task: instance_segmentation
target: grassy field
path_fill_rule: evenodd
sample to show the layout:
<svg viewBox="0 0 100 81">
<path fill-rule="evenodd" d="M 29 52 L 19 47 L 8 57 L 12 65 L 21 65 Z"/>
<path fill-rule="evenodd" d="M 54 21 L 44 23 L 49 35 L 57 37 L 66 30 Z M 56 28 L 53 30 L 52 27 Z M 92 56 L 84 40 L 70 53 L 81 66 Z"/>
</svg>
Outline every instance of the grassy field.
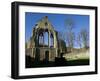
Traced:
<svg viewBox="0 0 100 81">
<path fill-rule="evenodd" d="M 81 59 L 79 60 L 72 60 L 68 61 L 61 63 L 63 62 L 59 62 L 59 64 L 58 64 L 54 62 L 48 62 L 48 63 L 41 61 L 37 63 L 33 62 L 28 63 L 26 66 L 26 68 L 30 68 L 41 67 L 52 67 L 65 66 L 76 66 L 85 65 L 89 65 L 89 59 Z"/>
<path fill-rule="evenodd" d="M 78 60 L 73 60 L 67 61 L 67 66 L 71 66 L 84 65 L 89 65 L 89 59 L 76 59 Z"/>
<path fill-rule="evenodd" d="M 66 57 L 64 58 L 68 61 L 73 60 L 80 60 L 85 59 L 89 59 L 89 50 L 88 50 L 84 52 L 74 53 L 76 52 L 66 54 L 62 57 Z"/>
<path fill-rule="evenodd" d="M 54 59 L 56 60 L 54 62 L 48 61 L 42 60 L 44 61 L 36 61 L 29 57 L 26 57 L 26 66 L 25 64 L 26 68 L 30 68 L 41 67 L 54 67 L 58 66 L 56 67 L 61 66 L 76 66 L 85 65 L 89 65 L 89 50 L 85 50 L 87 51 L 79 51 L 81 52 L 76 51 L 69 53 L 63 55 L 63 57 L 59 58 L 58 57 Z"/>
<path fill-rule="evenodd" d="M 26 68 L 30 68 L 43 67 L 53 67 L 66 66 L 76 66 L 85 65 L 89 65 L 89 58 L 86 58 L 80 55 L 79 56 L 75 57 L 77 56 L 70 57 L 69 60 L 67 56 L 67 58 L 62 57 L 64 58 L 57 58 L 59 59 L 54 61 L 56 62 L 47 61 L 49 62 L 43 61 L 35 62 L 31 60 L 30 59 L 30 58 L 27 59 L 26 64 Z M 81 57 L 83 58 L 78 58 Z"/>
</svg>

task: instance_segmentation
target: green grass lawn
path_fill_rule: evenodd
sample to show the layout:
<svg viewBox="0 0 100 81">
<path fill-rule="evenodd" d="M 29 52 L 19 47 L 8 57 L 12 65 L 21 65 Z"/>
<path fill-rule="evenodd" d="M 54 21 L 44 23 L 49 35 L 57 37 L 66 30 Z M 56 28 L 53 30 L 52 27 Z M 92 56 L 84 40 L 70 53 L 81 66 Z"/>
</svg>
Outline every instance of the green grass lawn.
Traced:
<svg viewBox="0 0 100 81">
<path fill-rule="evenodd" d="M 71 60 L 67 61 L 67 65 L 69 66 L 80 65 L 89 65 L 89 59 L 79 59 L 75 60 Z"/>
<path fill-rule="evenodd" d="M 80 59 L 68 60 L 68 62 L 65 58 L 61 59 L 60 57 L 60 60 L 56 60 L 55 62 L 47 61 L 49 62 L 43 61 L 35 62 L 30 60 L 30 59 L 29 57 L 26 61 L 26 68 L 30 68 L 43 67 L 52 67 L 65 66 L 76 66 L 85 65 L 89 65 L 89 59 Z"/>
</svg>

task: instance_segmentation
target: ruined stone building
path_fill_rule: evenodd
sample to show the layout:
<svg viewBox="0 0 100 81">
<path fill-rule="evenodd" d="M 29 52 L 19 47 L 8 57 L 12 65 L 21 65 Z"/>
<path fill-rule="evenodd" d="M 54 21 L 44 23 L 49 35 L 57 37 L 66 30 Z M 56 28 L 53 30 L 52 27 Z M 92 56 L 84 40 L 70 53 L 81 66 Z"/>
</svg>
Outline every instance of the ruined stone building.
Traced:
<svg viewBox="0 0 100 81">
<path fill-rule="evenodd" d="M 58 40 L 57 31 L 55 31 L 53 26 L 49 21 L 47 16 L 46 16 L 42 18 L 39 22 L 35 24 L 35 27 L 33 27 L 32 36 L 31 35 L 30 39 L 26 44 L 26 49 L 25 47 L 26 53 L 26 55 L 31 57 L 32 58 L 38 61 L 48 60 L 49 61 L 54 61 L 55 59 L 55 57 L 59 57 L 59 52 L 58 54 L 59 49 L 59 45 Z"/>
</svg>

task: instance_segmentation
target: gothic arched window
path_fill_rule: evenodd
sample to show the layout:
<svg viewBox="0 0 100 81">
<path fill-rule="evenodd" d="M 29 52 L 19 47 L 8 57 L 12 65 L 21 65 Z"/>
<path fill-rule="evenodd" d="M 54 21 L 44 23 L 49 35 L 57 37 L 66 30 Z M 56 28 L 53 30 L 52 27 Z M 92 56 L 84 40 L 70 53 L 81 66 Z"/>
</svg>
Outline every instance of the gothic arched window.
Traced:
<svg viewBox="0 0 100 81">
<path fill-rule="evenodd" d="M 54 45 L 54 38 L 52 33 L 50 36 L 50 47 L 53 47 Z"/>
<path fill-rule="evenodd" d="M 39 45 L 43 45 L 43 34 L 40 34 L 39 36 L 39 40 L 37 41 L 39 41 Z"/>
<path fill-rule="evenodd" d="M 49 36 L 47 30 L 45 33 L 44 31 L 44 45 L 46 46 L 50 45 L 48 44 L 49 40 L 48 41 Z"/>
</svg>

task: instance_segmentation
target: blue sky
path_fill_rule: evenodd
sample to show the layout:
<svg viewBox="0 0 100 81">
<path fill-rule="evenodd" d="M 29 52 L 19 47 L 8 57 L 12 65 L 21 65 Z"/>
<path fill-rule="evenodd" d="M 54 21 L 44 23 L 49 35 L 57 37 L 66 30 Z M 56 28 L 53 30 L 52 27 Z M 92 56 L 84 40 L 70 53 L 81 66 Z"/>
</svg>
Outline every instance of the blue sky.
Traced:
<svg viewBox="0 0 100 81">
<path fill-rule="evenodd" d="M 88 30 L 89 32 L 89 16 L 87 15 L 80 15 L 66 14 L 58 14 L 54 13 L 56 14 L 46 13 L 40 13 L 26 12 L 25 15 L 25 41 L 29 40 L 30 37 L 32 33 L 32 30 L 34 26 L 39 20 L 45 16 L 48 16 L 49 21 L 51 22 L 54 27 L 54 29 L 61 32 L 65 32 L 66 31 L 65 28 L 66 28 L 65 25 L 65 20 L 69 18 L 70 18 L 74 21 L 75 25 L 73 26 L 75 26 L 73 30 L 75 33 L 76 34 L 82 29 L 84 28 Z"/>
</svg>

